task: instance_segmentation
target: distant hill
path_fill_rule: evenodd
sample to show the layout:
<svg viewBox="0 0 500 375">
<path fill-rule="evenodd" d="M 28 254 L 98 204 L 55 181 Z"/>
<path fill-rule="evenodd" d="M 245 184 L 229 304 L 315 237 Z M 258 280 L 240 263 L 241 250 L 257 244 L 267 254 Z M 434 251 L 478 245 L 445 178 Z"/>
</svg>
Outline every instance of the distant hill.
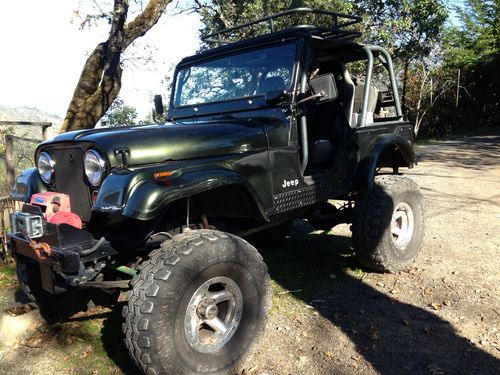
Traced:
<svg viewBox="0 0 500 375">
<path fill-rule="evenodd" d="M 53 124 L 51 128 L 49 128 L 49 136 L 52 136 L 58 133 L 62 120 L 59 116 L 45 112 L 37 108 L 31 107 L 13 107 L 2 105 L 0 103 L 0 121 L 33 121 L 50 122 Z M 30 129 L 30 133 L 34 131 L 36 129 Z M 36 137 L 39 135 L 32 134 Z M 28 127 L 24 127 L 25 129 Z M 17 128 L 16 131 L 17 134 Z"/>
</svg>

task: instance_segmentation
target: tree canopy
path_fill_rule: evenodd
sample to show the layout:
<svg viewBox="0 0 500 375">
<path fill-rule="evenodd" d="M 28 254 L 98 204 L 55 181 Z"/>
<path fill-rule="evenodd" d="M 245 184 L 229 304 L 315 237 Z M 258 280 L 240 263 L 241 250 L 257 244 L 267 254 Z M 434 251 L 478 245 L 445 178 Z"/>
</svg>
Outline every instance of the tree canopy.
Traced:
<svg viewBox="0 0 500 375">
<path fill-rule="evenodd" d="M 402 87 L 402 95 L 408 117 L 417 125 L 416 131 L 422 124 L 426 129 L 452 127 L 495 126 L 499 112 L 499 92 L 500 82 L 498 69 L 500 58 L 500 21 L 498 0 L 464 0 L 462 5 L 455 9 L 456 21 L 446 24 L 449 11 L 442 0 L 274 0 L 256 0 L 251 2 L 242 0 L 193 0 L 180 4 L 183 8 L 197 11 L 204 25 L 200 35 L 204 35 L 267 15 L 295 7 L 309 7 L 363 16 L 361 41 L 382 45 L 393 54 Z M 88 23 L 103 17 L 111 24 L 108 40 L 98 44 L 86 61 L 72 99 L 61 131 L 93 127 L 106 112 L 118 95 L 121 85 L 122 67 L 120 61 L 121 54 L 138 38 L 146 33 L 160 19 L 170 0 L 149 0 L 146 5 L 132 21 L 128 21 L 129 0 L 113 0 L 113 11 L 88 16 L 84 22 Z M 125 115 L 119 122 L 128 123 L 134 116 L 132 111 L 127 112 L 123 102 L 118 101 L 102 122 L 112 122 L 120 116 Z"/>
<path fill-rule="evenodd" d="M 138 114 L 135 108 L 131 106 L 126 105 L 122 99 L 117 97 L 101 120 L 101 124 L 104 126 L 112 127 L 127 126 L 134 125 L 136 122 Z"/>
</svg>

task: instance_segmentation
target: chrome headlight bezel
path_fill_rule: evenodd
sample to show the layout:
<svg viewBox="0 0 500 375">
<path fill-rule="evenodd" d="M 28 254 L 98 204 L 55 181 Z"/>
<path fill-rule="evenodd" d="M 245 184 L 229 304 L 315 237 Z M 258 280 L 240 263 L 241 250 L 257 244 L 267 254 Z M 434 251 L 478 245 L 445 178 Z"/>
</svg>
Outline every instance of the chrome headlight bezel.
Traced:
<svg viewBox="0 0 500 375">
<path fill-rule="evenodd" d="M 84 156 L 84 170 L 88 181 L 92 186 L 96 187 L 100 185 L 105 175 L 106 169 L 106 162 L 97 151 L 93 149 L 88 149 Z"/>
<path fill-rule="evenodd" d="M 53 183 L 54 177 L 55 166 L 55 162 L 49 153 L 44 151 L 39 154 L 37 161 L 37 167 L 41 180 L 47 184 Z"/>
</svg>

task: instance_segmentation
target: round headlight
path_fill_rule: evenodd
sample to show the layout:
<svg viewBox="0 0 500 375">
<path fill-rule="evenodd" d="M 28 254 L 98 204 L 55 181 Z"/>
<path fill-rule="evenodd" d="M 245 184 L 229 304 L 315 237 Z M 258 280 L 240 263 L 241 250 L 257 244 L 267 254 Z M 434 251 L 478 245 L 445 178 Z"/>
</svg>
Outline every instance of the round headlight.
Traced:
<svg viewBox="0 0 500 375">
<path fill-rule="evenodd" d="M 43 152 L 39 155 L 37 163 L 39 174 L 42 180 L 46 183 L 50 183 L 53 181 L 54 171 L 54 167 L 55 163 L 50 154 L 46 152 Z"/>
<path fill-rule="evenodd" d="M 89 182 L 94 186 L 98 186 L 102 181 L 105 171 L 105 162 L 103 158 L 99 154 L 99 153 L 94 150 L 90 150 L 85 153 L 84 164 L 85 172 Z"/>
</svg>

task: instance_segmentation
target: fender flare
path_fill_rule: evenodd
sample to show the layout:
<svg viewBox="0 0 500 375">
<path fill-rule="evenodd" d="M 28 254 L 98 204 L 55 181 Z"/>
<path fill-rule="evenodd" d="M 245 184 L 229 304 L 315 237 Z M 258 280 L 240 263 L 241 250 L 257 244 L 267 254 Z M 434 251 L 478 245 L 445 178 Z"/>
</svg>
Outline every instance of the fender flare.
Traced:
<svg viewBox="0 0 500 375">
<path fill-rule="evenodd" d="M 356 174 L 355 183 L 357 188 L 363 190 L 370 190 L 372 189 L 378 161 L 382 153 L 389 147 L 393 146 L 398 151 L 399 151 L 408 168 L 413 168 L 414 164 L 416 164 L 416 157 L 411 143 L 405 138 L 401 136 L 393 134 L 386 134 L 375 138 L 366 149 L 359 163 Z"/>
<path fill-rule="evenodd" d="M 150 220 L 156 218 L 168 204 L 181 199 L 186 198 L 224 186 L 231 185 L 237 185 L 243 188 L 251 196 L 263 218 L 268 221 L 268 216 L 265 211 L 261 199 L 249 181 L 236 172 L 222 168 L 214 168 L 205 170 L 185 171 L 174 177 L 167 183 L 161 183 L 150 178 L 143 178 L 143 173 L 133 174 L 125 174 L 121 173 L 109 175 L 104 182 L 92 210 L 109 213 L 118 213 L 139 220 Z M 110 201 L 110 197 L 116 198 Z"/>
<path fill-rule="evenodd" d="M 46 192 L 47 188 L 41 179 L 37 168 L 30 168 L 25 170 L 18 176 L 10 194 L 13 200 L 22 202 L 29 203 L 32 195 L 37 193 Z"/>
</svg>

